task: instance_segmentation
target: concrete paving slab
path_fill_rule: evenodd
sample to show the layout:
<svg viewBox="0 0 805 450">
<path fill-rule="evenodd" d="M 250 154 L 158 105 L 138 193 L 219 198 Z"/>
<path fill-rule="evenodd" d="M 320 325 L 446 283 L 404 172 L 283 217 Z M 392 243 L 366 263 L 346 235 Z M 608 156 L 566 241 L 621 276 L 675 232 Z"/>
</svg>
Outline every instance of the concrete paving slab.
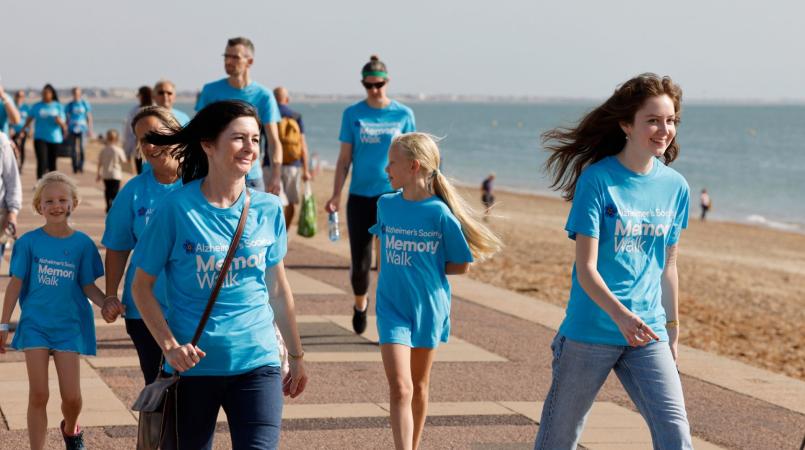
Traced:
<svg viewBox="0 0 805 450">
<path fill-rule="evenodd" d="M 333 295 L 346 294 L 342 290 L 292 269 L 286 269 L 286 274 L 293 293 L 299 295 L 299 294 L 324 295 Z"/>
<path fill-rule="evenodd" d="M 498 355 L 463 340 L 455 336 L 451 336 L 448 343 L 440 345 L 436 355 L 435 362 L 503 362 L 508 360 Z M 376 316 L 367 316 L 367 328 L 362 336 L 366 339 L 376 343 L 379 339 L 376 326 Z M 324 315 L 324 317 L 345 329 L 352 331 L 351 316 Z"/>
<path fill-rule="evenodd" d="M 81 360 L 81 385 L 84 408 L 80 417 L 80 423 L 84 426 L 131 425 L 136 423 L 130 412 L 86 362 Z M 0 363 L 0 390 L 4 394 L 0 398 L 0 409 L 5 417 L 10 430 L 19 430 L 27 428 L 28 383 L 25 363 L 21 362 L 14 363 Z M 51 363 L 49 367 L 49 389 L 50 395 L 47 409 L 48 423 L 51 428 L 57 428 L 62 418 L 58 382 L 55 365 Z"/>
<path fill-rule="evenodd" d="M 375 403 L 352 403 L 348 404 L 286 404 L 283 411 L 283 419 L 335 418 L 376 417 L 384 417 L 388 415 L 388 412 Z"/>
</svg>

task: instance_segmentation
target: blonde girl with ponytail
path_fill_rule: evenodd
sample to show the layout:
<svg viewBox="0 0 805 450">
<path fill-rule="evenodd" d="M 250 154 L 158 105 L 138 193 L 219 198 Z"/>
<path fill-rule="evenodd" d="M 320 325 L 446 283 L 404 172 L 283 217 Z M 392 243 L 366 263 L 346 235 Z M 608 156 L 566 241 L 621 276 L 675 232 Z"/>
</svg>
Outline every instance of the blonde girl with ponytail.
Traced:
<svg viewBox="0 0 805 450">
<path fill-rule="evenodd" d="M 430 371 L 438 343 L 448 341 L 450 326 L 450 287 L 446 275 L 466 273 L 474 259 L 482 260 L 491 256 L 501 248 L 501 240 L 475 218 L 471 210 L 440 170 L 440 155 L 435 140 L 429 135 L 422 133 L 406 133 L 394 138 L 388 152 L 388 163 L 385 170 L 394 192 L 380 197 L 377 206 L 377 222 L 369 231 L 380 239 L 380 271 L 376 296 L 377 325 L 382 357 L 390 389 L 391 423 L 396 449 L 418 449 L 426 417 Z"/>
</svg>

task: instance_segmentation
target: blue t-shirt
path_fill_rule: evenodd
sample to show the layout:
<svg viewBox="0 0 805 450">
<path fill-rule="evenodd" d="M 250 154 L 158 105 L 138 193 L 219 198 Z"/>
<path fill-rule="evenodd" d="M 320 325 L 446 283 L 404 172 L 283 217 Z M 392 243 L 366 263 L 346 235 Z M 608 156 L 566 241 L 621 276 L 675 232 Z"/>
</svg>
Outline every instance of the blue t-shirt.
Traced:
<svg viewBox="0 0 805 450">
<path fill-rule="evenodd" d="M 78 230 L 66 238 L 51 237 L 42 227 L 22 235 L 14 244 L 9 273 L 23 281 L 19 300 L 21 309 L 21 315 L 18 328 L 11 345 L 14 349 L 43 348 L 76 352 L 87 355 L 95 355 L 96 349 L 94 315 L 83 288 L 103 275 L 103 264 L 97 249 L 90 237 Z"/>
<path fill-rule="evenodd" d="M 31 107 L 30 114 L 34 121 L 34 139 L 41 140 L 51 143 L 62 143 L 64 139 L 62 129 L 55 119 L 60 118 L 63 122 L 65 119 L 65 113 L 63 105 L 59 102 L 53 101 L 46 103 L 40 101 Z"/>
<path fill-rule="evenodd" d="M 364 100 L 346 108 L 343 114 L 339 139 L 343 143 L 352 144 L 352 175 L 349 193 L 367 197 L 378 196 L 392 191 L 385 169 L 388 162 L 388 151 L 392 140 L 396 135 L 416 131 L 414 114 L 412 110 L 399 102 L 392 100 L 390 105 L 382 109 L 373 108 Z"/>
<path fill-rule="evenodd" d="M 151 169 L 129 180 L 117 195 L 107 216 L 105 229 L 101 243 L 108 249 L 120 251 L 133 250 L 158 206 L 162 203 L 166 195 L 182 186 L 181 179 L 171 184 L 162 184 L 157 181 Z M 135 272 L 130 260 L 129 268 L 126 273 L 122 301 L 126 308 L 126 319 L 141 319 L 141 316 L 133 300 L 131 286 Z M 164 272 L 158 276 L 153 289 L 153 293 L 159 302 L 164 315 L 168 309 L 168 298 Z"/>
<path fill-rule="evenodd" d="M 16 106 L 20 114 L 20 122 L 12 127 L 12 128 L 17 134 L 22 130 L 29 115 L 30 109 L 31 109 L 30 105 L 24 103 L 24 104 Z M 5 110 L 3 107 L 3 113 Z"/>
<path fill-rule="evenodd" d="M 624 167 L 616 157 L 607 157 L 584 170 L 577 181 L 573 202 L 566 226 L 569 237 L 574 240 L 577 234 L 598 238 L 598 270 L 610 291 L 631 311 L 637 315 L 666 342 L 668 337 L 665 327 L 666 316 L 661 299 L 661 277 L 666 263 L 666 249 L 678 242 L 682 230 L 688 226 L 689 188 L 687 182 L 678 172 L 655 159 L 652 170 L 647 174 L 638 174 Z M 629 345 L 610 316 L 591 299 L 578 282 L 576 268 L 574 264 L 571 290 L 565 318 L 559 332 L 571 339 L 585 342 L 614 345 Z"/>
<path fill-rule="evenodd" d="M 91 107 L 88 101 L 81 99 L 77 101 L 74 100 L 66 104 L 65 111 L 67 122 L 67 128 L 69 132 L 76 134 L 82 134 L 88 131 L 88 114 L 91 113 Z"/>
<path fill-rule="evenodd" d="M 272 91 L 257 82 L 253 82 L 241 90 L 230 86 L 227 77 L 223 79 L 206 84 L 199 95 L 195 108 L 197 112 L 212 103 L 225 100 L 240 100 L 250 104 L 257 110 L 261 124 L 276 123 L 281 120 L 279 109 Z M 262 179 L 262 170 L 260 162 L 262 158 L 258 157 L 246 177 L 248 180 Z"/>
<path fill-rule="evenodd" d="M 447 342 L 450 329 L 449 317 L 451 292 L 445 271 L 446 262 L 459 263 L 472 262 L 473 258 L 458 221 L 444 202 L 437 195 L 421 201 L 411 201 L 404 199 L 401 191 L 383 196 L 378 200 L 377 223 L 369 229 L 371 233 L 379 235 L 381 250 L 381 262 L 376 298 L 376 310 L 381 343 L 398 343 L 415 347 L 433 348 L 440 342 Z"/>
<path fill-rule="evenodd" d="M 190 120 L 190 118 L 187 114 L 180 110 L 173 108 L 172 108 L 171 112 L 181 126 L 185 126 Z"/>
<path fill-rule="evenodd" d="M 8 114 L 5 108 L 5 103 L 3 99 L 0 99 L 0 130 L 4 133 L 8 134 L 9 128 L 9 121 Z"/>
<path fill-rule="evenodd" d="M 266 269 L 279 263 L 287 251 L 287 237 L 281 203 L 276 195 L 250 190 L 252 198 L 245 230 L 198 346 L 208 354 L 197 366 L 182 374 L 187 376 L 240 374 L 265 365 L 279 366 L 278 348 L 273 326 L 273 312 L 269 304 L 265 277 Z M 201 192 L 201 180 L 196 180 L 169 194 L 146 228 L 136 246 L 133 265 L 154 276 L 165 270 L 170 307 L 167 321 L 177 341 L 183 344 L 190 342 L 204 310 L 220 267 L 236 230 L 244 199 L 243 194 L 232 207 L 223 209 L 212 206 Z"/>
</svg>

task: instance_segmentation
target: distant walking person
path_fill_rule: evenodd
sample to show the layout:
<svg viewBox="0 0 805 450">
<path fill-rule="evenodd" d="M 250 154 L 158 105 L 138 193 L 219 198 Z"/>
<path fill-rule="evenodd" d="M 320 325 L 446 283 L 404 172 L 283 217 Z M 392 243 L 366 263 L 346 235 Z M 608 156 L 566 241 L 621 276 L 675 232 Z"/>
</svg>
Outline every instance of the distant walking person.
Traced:
<svg viewBox="0 0 805 450">
<path fill-rule="evenodd" d="M 118 144 L 119 136 L 117 131 L 112 129 L 107 131 L 105 138 L 105 145 L 99 154 L 97 168 L 97 173 L 96 182 L 103 180 L 106 205 L 106 212 L 108 213 L 119 190 L 122 178 L 123 165 L 127 160 L 126 156 L 122 148 Z M 118 223 L 113 226 L 123 226 L 123 224 Z"/>
<path fill-rule="evenodd" d="M 137 95 L 138 101 L 138 105 L 132 108 L 129 112 L 123 126 L 124 139 L 123 140 L 123 147 L 128 159 L 134 162 L 135 168 L 138 175 L 143 172 L 143 163 L 142 159 L 137 151 L 138 140 L 132 130 L 132 120 L 143 107 L 153 106 L 152 88 L 148 86 L 141 86 L 138 90 Z"/>
<path fill-rule="evenodd" d="M 351 254 L 351 282 L 354 298 L 352 326 L 357 335 L 363 333 L 367 324 L 369 274 L 372 257 L 373 236 L 367 231 L 375 223 L 377 214 L 377 202 L 380 196 L 394 191 L 384 170 L 388 162 L 388 152 L 392 139 L 399 134 L 415 131 L 415 120 L 413 110 L 387 96 L 386 91 L 390 81 L 386 66 L 376 55 L 372 55 L 369 62 L 363 66 L 361 83 L 366 91 L 366 99 L 349 106 L 343 113 L 339 138 L 341 144 L 335 172 L 333 192 L 325 207 L 327 212 L 336 212 L 340 210 L 342 190 L 351 166 L 353 169 L 347 204 L 347 221 Z"/>
<path fill-rule="evenodd" d="M 247 187 L 279 195 L 281 190 L 282 147 L 278 135 L 277 124 L 281 119 L 279 108 L 272 92 L 262 85 L 251 80 L 250 69 L 254 61 L 255 48 L 251 40 L 244 37 L 237 37 L 228 40 L 224 55 L 224 66 L 227 77 L 207 84 L 203 87 L 196 104 L 197 112 L 213 102 L 225 100 L 240 100 L 252 105 L 256 109 L 268 140 L 268 153 L 265 158 L 271 162 L 271 177 L 264 179 L 260 157 L 246 176 Z"/>
<path fill-rule="evenodd" d="M 484 206 L 484 220 L 487 220 L 489 214 L 491 209 L 495 205 L 494 187 L 495 173 L 490 173 L 488 177 L 484 179 L 481 186 L 482 198 L 482 202 Z"/>
<path fill-rule="evenodd" d="M 437 346 L 442 342 L 447 342 L 450 332 L 450 286 L 446 275 L 466 273 L 474 257 L 482 259 L 495 253 L 501 246 L 500 240 L 468 213 L 464 201 L 440 171 L 440 157 L 438 147 L 431 137 L 422 133 L 410 133 L 395 137 L 389 150 L 386 171 L 393 189 L 402 191 L 381 196 L 378 202 L 377 221 L 369 231 L 381 239 L 380 269 L 376 300 L 377 325 L 382 357 L 389 385 L 391 423 L 396 450 L 418 449 L 426 418 L 430 373 Z M 412 246 L 412 251 L 400 252 L 394 242 Z"/>
<path fill-rule="evenodd" d="M 66 104 L 65 111 L 69 136 L 67 142 L 71 149 L 70 153 L 72 159 L 73 173 L 83 173 L 84 159 L 85 159 L 84 140 L 85 135 L 89 137 L 93 137 L 93 118 L 91 110 L 91 106 L 87 100 L 82 97 L 82 93 L 80 87 L 74 87 L 72 90 L 73 100 Z"/>
<path fill-rule="evenodd" d="M 284 207 L 284 213 L 286 228 L 290 226 L 295 212 L 295 206 L 301 202 L 301 182 L 310 180 L 308 150 L 304 132 L 304 126 L 301 114 L 289 108 L 290 98 L 287 91 L 284 87 L 276 87 L 273 92 L 277 101 L 282 119 L 278 125 L 278 135 L 282 144 L 283 154 L 281 177 L 282 183 L 280 196 L 284 203 L 288 202 Z M 268 166 L 264 166 L 264 177 L 271 177 L 267 171 L 272 169 Z"/>
<path fill-rule="evenodd" d="M 702 222 L 706 220 L 706 216 L 710 209 L 712 205 L 712 201 L 706 189 L 702 189 L 700 196 L 701 217 L 699 218 Z"/>
<path fill-rule="evenodd" d="M 10 136 L 17 148 L 18 153 L 19 169 L 21 172 L 25 159 L 25 145 L 29 134 L 29 130 L 25 128 L 25 124 L 29 115 L 30 109 L 30 105 L 25 103 L 25 91 L 20 90 L 15 93 L 14 102 L 20 116 L 20 122 L 10 128 Z"/>
<path fill-rule="evenodd" d="M 680 233 L 688 224 L 689 187 L 682 175 L 667 166 L 680 154 L 675 132 L 681 114 L 681 89 L 669 78 L 646 73 L 623 83 L 606 102 L 587 114 L 575 129 L 552 129 L 543 135 L 545 146 L 552 153 L 545 164 L 555 187 L 573 204 L 565 228 L 576 247 L 570 296 L 565 317 L 552 344 L 552 383 L 543 407 L 534 449 L 575 449 L 595 397 L 612 369 L 648 424 L 655 449 L 692 449 L 691 438 L 677 363 L 679 327 L 677 256 Z"/>
<path fill-rule="evenodd" d="M 42 90 L 41 101 L 33 105 L 24 126 L 26 130 L 33 122 L 34 126 L 34 146 L 37 165 L 37 179 L 41 178 L 45 173 L 56 170 L 56 164 L 59 147 L 63 144 L 67 129 L 64 107 L 59 101 L 55 88 L 47 83 Z"/>
<path fill-rule="evenodd" d="M 173 107 L 177 95 L 176 88 L 173 82 L 169 80 L 163 79 L 156 83 L 153 89 L 153 95 L 156 105 L 168 109 L 174 116 L 181 126 L 186 125 L 190 119 L 186 113 Z"/>
</svg>

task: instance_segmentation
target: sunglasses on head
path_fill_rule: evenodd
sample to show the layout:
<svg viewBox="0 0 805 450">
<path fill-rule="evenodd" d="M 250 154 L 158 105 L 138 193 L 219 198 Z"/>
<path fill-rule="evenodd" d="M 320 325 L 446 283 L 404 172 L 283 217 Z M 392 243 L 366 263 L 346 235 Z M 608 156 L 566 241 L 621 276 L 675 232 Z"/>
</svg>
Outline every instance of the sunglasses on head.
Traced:
<svg viewBox="0 0 805 450">
<path fill-rule="evenodd" d="M 384 81 L 373 83 L 368 82 L 364 81 L 361 81 L 361 83 L 364 87 L 364 88 L 368 90 L 373 88 L 378 89 L 379 89 L 386 85 L 387 81 L 388 80 L 384 80 Z"/>
</svg>

